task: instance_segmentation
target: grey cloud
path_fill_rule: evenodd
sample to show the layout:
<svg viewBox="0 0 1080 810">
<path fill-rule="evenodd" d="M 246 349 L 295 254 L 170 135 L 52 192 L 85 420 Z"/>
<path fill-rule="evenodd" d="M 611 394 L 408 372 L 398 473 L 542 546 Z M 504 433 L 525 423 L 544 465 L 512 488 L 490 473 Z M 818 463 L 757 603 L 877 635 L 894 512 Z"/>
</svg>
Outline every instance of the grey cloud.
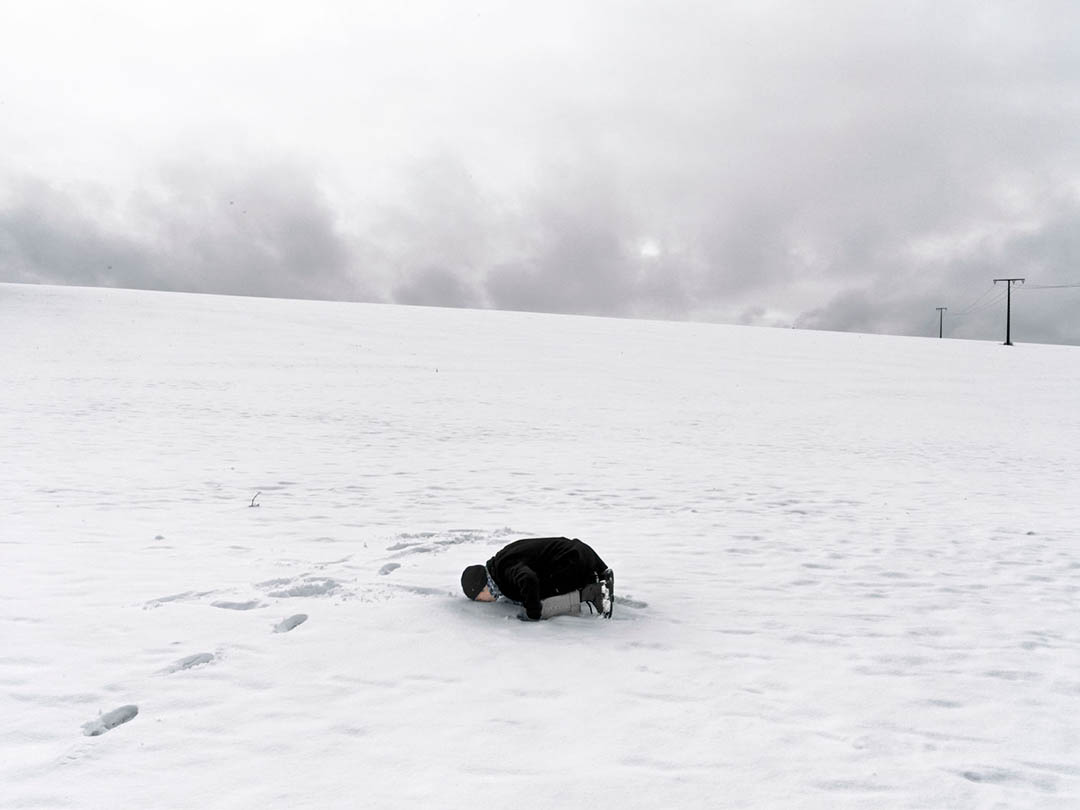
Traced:
<svg viewBox="0 0 1080 810">
<path fill-rule="evenodd" d="M 480 306 L 481 301 L 475 289 L 457 273 L 450 268 L 434 266 L 415 268 L 408 276 L 406 281 L 400 283 L 393 289 L 392 300 L 396 303 L 409 305 L 472 308 Z"/>
<path fill-rule="evenodd" d="M 64 187 L 26 178 L 13 182 L 8 201 L 0 209 L 0 257 L 7 280 L 95 285 L 232 294 L 310 298 L 361 298 L 372 294 L 363 281 L 355 278 L 353 265 L 355 246 L 339 231 L 334 214 L 308 173 L 293 167 L 265 167 L 250 171 L 227 171 L 172 164 L 158 173 L 132 199 L 117 199 L 101 187 Z"/>
<path fill-rule="evenodd" d="M 578 189 L 579 197 L 572 192 L 559 200 L 540 200 L 523 218 L 522 226 L 530 235 L 520 257 L 494 268 L 487 279 L 486 287 L 495 308 L 612 315 L 622 314 L 632 293 L 629 289 L 632 280 L 625 250 L 619 213 L 609 198 L 593 189 Z"/>
<path fill-rule="evenodd" d="M 645 240 L 656 239 L 639 191 L 626 185 L 618 170 L 603 163 L 565 163 L 550 167 L 544 182 L 517 212 L 516 230 L 525 235 L 515 256 L 492 267 L 486 278 L 485 288 L 492 305 L 498 308 L 618 316 L 655 317 L 684 317 L 687 311 L 686 283 L 690 282 L 690 269 L 684 258 L 674 254 L 647 255 L 643 250 Z"/>
<path fill-rule="evenodd" d="M 495 202 L 485 196 L 461 159 L 451 154 L 434 154 L 412 165 L 402 174 L 398 192 L 377 205 L 366 228 L 369 244 L 373 246 L 373 263 L 381 268 L 382 275 L 393 279 L 390 300 L 403 304 L 459 307 L 485 306 L 487 302 L 477 278 L 487 263 L 493 260 L 500 234 L 504 231 Z"/>
<path fill-rule="evenodd" d="M 95 286 L 145 286 L 156 288 L 160 281 L 155 274 L 146 246 L 128 233 L 110 233 L 108 228 L 88 211 L 89 203 L 71 196 L 39 180 L 25 179 L 9 182 L 8 195 L 13 199 L 0 210 L 0 254 L 5 280 Z"/>
<path fill-rule="evenodd" d="M 458 157 L 445 154 L 415 164 L 404 177 L 402 201 L 382 207 L 366 231 L 369 242 L 379 245 L 380 260 L 397 280 L 391 295 L 396 302 L 448 306 L 490 306 L 502 309 L 609 315 L 679 316 L 686 312 L 680 268 L 671 258 L 643 258 L 639 248 L 643 233 L 631 196 L 619 188 L 616 174 L 597 165 L 580 162 L 553 162 L 545 173 L 543 182 L 513 195 L 482 190 Z"/>
<path fill-rule="evenodd" d="M 993 284 L 993 278 L 1026 277 L 1029 287 L 1014 287 L 1012 312 L 1013 338 L 1017 341 L 1080 344 L 1080 287 L 1059 286 L 1080 283 L 1076 270 L 1080 256 L 1080 204 L 1066 192 L 1048 200 L 1046 218 L 1037 225 L 989 227 L 976 238 L 963 242 L 946 257 L 881 261 L 869 277 L 874 280 L 834 294 L 824 305 L 801 312 L 794 325 L 805 328 L 936 336 L 938 326 L 936 306 L 948 306 L 944 321 L 946 336 L 980 339 L 1002 339 L 1005 329 L 1005 286 Z"/>
<path fill-rule="evenodd" d="M 854 289 L 845 291 L 833 297 L 826 306 L 803 313 L 794 324 L 797 328 L 860 332 L 875 332 L 911 334 L 911 318 L 904 315 L 908 307 L 893 298 L 882 296 L 869 289 Z M 924 306 L 919 308 L 920 313 L 928 311 Z M 896 328 L 901 323 L 906 327 L 901 329 Z"/>
</svg>

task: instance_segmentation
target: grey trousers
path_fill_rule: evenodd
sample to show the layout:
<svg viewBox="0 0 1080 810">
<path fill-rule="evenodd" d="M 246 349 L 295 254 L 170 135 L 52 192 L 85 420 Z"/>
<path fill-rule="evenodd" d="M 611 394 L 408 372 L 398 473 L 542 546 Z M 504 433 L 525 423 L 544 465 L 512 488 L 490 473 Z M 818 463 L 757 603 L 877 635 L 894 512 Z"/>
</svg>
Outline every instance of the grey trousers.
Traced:
<svg viewBox="0 0 1080 810">
<path fill-rule="evenodd" d="M 580 591 L 575 590 L 565 594 L 557 595 L 541 600 L 541 619 L 547 619 L 561 615 L 580 615 L 581 611 L 580 598 Z"/>
</svg>

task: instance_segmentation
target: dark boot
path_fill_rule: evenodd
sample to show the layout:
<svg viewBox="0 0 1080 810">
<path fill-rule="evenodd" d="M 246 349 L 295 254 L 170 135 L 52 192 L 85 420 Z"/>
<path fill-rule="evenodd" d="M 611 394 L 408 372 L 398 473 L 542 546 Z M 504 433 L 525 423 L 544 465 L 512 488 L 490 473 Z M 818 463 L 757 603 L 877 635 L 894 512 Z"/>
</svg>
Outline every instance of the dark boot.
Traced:
<svg viewBox="0 0 1080 810">
<path fill-rule="evenodd" d="M 606 569 L 600 576 L 600 581 L 586 585 L 581 591 L 581 602 L 590 605 L 590 610 L 595 609 L 597 613 L 607 618 L 611 618 L 614 599 L 613 585 L 614 581 L 612 569 Z"/>
<path fill-rule="evenodd" d="M 581 589 L 580 594 L 581 603 L 588 604 L 590 608 L 591 613 L 594 608 L 597 614 L 603 614 L 603 594 L 602 583 L 596 582 L 587 585 Z"/>
</svg>

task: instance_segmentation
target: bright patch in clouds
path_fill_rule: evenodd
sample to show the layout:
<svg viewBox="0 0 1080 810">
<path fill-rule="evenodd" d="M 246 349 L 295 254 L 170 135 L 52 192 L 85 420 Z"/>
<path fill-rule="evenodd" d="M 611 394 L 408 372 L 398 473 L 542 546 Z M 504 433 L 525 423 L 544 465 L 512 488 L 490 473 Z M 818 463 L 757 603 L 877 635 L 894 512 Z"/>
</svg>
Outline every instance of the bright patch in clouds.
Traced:
<svg viewBox="0 0 1080 810">
<path fill-rule="evenodd" d="M 658 241 L 652 238 L 646 238 L 639 244 L 639 252 L 642 257 L 647 258 L 656 258 L 660 256 L 662 249 Z"/>
</svg>

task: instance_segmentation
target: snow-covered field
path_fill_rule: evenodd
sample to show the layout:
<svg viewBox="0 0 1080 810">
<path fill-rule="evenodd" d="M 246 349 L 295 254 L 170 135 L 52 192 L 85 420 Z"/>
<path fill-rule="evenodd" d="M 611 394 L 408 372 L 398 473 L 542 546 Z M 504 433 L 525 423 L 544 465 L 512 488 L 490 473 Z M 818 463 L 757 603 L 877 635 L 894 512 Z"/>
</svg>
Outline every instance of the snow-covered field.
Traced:
<svg viewBox="0 0 1080 810">
<path fill-rule="evenodd" d="M 486 312 L 0 284 L 0 807 L 99 808 L 557 808 L 1074 808 L 1080 805 L 1080 353 L 1076 348 Z M 516 621 L 513 605 L 469 603 L 458 590 L 459 571 L 518 537 L 557 534 L 582 537 L 615 569 L 619 600 L 612 620 L 565 617 L 537 624 Z"/>
</svg>

